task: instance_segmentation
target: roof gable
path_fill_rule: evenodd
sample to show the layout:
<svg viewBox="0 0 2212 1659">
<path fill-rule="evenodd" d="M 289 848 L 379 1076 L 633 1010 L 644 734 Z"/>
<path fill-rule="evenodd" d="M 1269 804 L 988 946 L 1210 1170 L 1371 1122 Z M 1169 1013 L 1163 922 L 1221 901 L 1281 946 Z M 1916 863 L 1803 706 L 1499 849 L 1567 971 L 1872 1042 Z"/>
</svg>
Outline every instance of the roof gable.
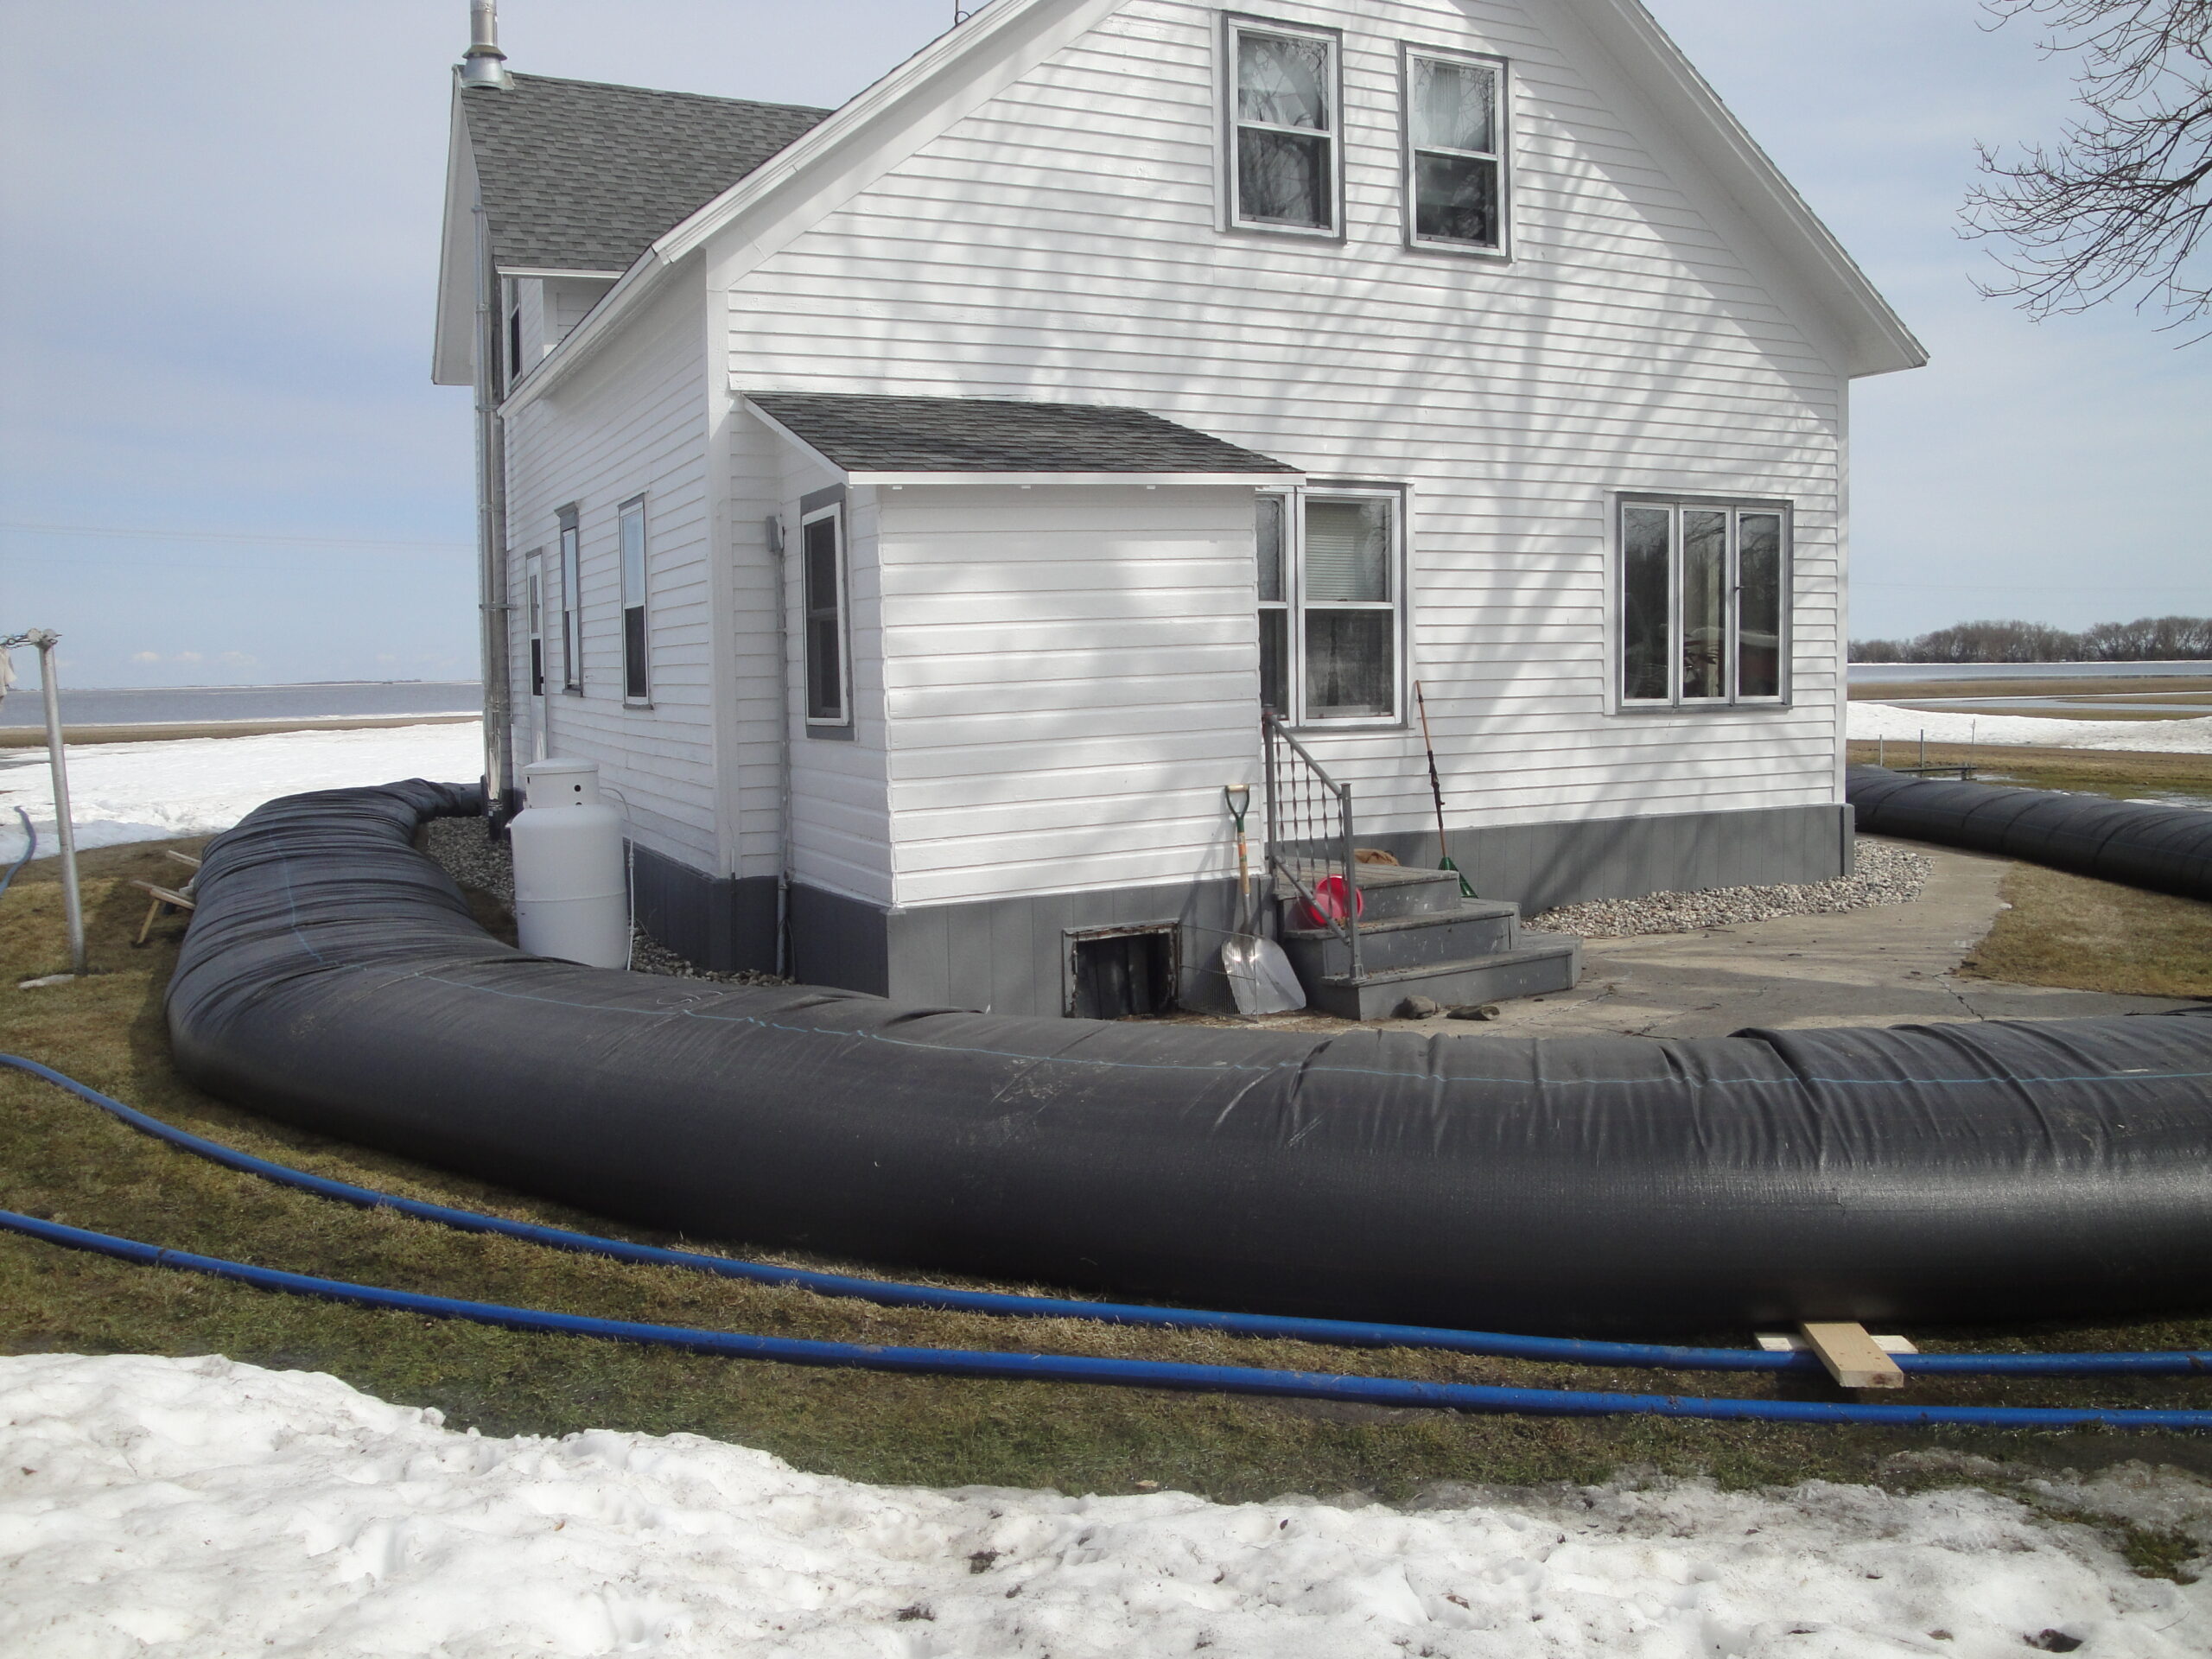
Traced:
<svg viewBox="0 0 2212 1659">
<path fill-rule="evenodd" d="M 626 270 L 655 240 L 825 118 L 829 111 L 516 73 L 511 89 L 469 88 L 461 92 L 460 106 L 489 225 L 494 261 L 501 269 L 618 273 Z"/>
</svg>

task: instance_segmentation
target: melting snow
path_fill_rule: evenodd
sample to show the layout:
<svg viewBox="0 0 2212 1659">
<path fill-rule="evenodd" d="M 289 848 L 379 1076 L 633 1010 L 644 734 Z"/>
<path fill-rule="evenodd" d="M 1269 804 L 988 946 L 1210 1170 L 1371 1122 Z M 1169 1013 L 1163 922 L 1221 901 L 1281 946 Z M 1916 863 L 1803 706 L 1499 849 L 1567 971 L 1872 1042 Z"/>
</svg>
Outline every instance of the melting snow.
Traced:
<svg viewBox="0 0 2212 1659">
<path fill-rule="evenodd" d="M 1852 740 L 1916 743 L 1923 730 L 1930 743 L 1962 744 L 1974 741 L 1990 745 L 2034 745 L 2106 751 L 2212 753 L 2212 717 L 2109 721 L 1922 710 L 1871 702 L 1848 703 L 1847 732 Z"/>
<path fill-rule="evenodd" d="M 254 808 L 276 797 L 316 790 L 376 785 L 416 777 L 439 781 L 474 780 L 483 772 L 481 722 L 463 721 L 391 728 L 71 747 L 67 753 L 73 815 L 79 849 L 209 834 L 230 828 Z M 20 858 L 24 842 L 13 806 L 22 804 L 36 825 L 41 856 L 56 853 L 50 775 L 44 750 L 2 752 L 7 763 L 0 772 L 0 864 Z"/>
<path fill-rule="evenodd" d="M 1176 1493 L 1104 1498 L 1019 1491 L 883 1489 L 799 1473 L 768 1454 L 697 1438 L 610 1433 L 496 1440 L 445 1430 L 436 1413 L 386 1405 L 326 1376 L 263 1370 L 217 1357 L 0 1357 L 0 1652 L 74 1656 L 424 1655 L 481 1659 L 529 1654 L 1135 1659 L 1205 1651 L 1221 1659 L 1535 1659 L 1543 1656 L 1839 1659 L 1905 1653 L 1999 1659 L 2079 1641 L 2088 1659 L 2212 1655 L 2212 1587 L 2139 1578 L 2087 1529 L 2043 1522 L 2011 1500 L 1967 1488 L 1906 1497 L 1821 1483 L 1769 1494 L 1723 1494 L 1702 1484 L 1466 1492 L 1413 1512 L 1291 1500 L 1226 1507 Z M 2212 1484 L 2134 1465 L 2053 1496 L 2212 1538 Z"/>
</svg>

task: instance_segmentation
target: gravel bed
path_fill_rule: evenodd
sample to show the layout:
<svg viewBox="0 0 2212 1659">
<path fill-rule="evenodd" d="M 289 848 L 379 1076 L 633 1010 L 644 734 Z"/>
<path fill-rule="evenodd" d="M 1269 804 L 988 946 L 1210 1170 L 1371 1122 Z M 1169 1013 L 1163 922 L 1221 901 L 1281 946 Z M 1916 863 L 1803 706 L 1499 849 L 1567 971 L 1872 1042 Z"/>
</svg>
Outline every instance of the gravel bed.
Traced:
<svg viewBox="0 0 2212 1659">
<path fill-rule="evenodd" d="M 1841 912 L 1911 901 L 1919 896 L 1931 872 L 1931 860 L 1921 854 L 1884 843 L 1861 840 L 1856 852 L 1855 875 L 1816 884 L 1742 887 L 1701 892 L 1655 893 L 1635 899 L 1592 901 L 1554 909 L 1528 919 L 1531 930 L 1594 938 L 1688 932 L 1787 916 Z"/>
<path fill-rule="evenodd" d="M 512 910 L 514 891 L 511 849 L 505 842 L 491 839 L 486 821 L 481 818 L 443 818 L 430 821 L 427 826 L 427 854 L 461 887 L 482 891 Z M 633 928 L 630 966 L 632 971 L 741 985 L 781 985 L 791 982 L 786 978 L 752 970 L 713 971 L 702 968 Z"/>
</svg>

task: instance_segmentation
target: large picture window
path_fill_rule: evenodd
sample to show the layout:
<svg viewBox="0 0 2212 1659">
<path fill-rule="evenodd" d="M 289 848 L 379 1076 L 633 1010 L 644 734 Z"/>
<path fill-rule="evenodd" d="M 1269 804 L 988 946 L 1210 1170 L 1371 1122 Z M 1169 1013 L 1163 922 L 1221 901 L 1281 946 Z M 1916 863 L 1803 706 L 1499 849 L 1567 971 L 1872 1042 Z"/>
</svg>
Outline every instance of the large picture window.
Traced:
<svg viewBox="0 0 2212 1659">
<path fill-rule="evenodd" d="M 1498 60 L 1408 47 L 1402 61 L 1407 238 L 1413 245 L 1488 254 L 1503 254 L 1507 249 L 1508 201 L 1506 65 Z"/>
<path fill-rule="evenodd" d="M 650 702 L 647 548 L 645 501 L 642 496 L 623 505 L 619 516 L 622 637 L 625 700 L 635 703 Z"/>
<path fill-rule="evenodd" d="M 838 728 L 850 726 L 846 588 L 842 531 L 842 505 L 833 504 L 805 515 L 801 521 L 800 549 L 806 713 L 810 727 Z"/>
<path fill-rule="evenodd" d="M 560 510 L 558 522 L 561 682 L 563 690 L 581 694 L 582 686 L 581 614 L 580 533 L 578 511 L 574 506 Z"/>
<path fill-rule="evenodd" d="M 1624 707 L 1713 706 L 1782 702 L 1788 675 L 1789 513 L 1780 505 L 1630 499 L 1621 503 L 1619 524 L 1620 701 Z"/>
<path fill-rule="evenodd" d="M 1403 506 L 1395 489 L 1317 490 L 1257 498 L 1255 529 L 1262 703 L 1295 724 L 1398 720 L 1403 674 Z"/>
<path fill-rule="evenodd" d="M 1226 88 L 1230 154 L 1227 166 L 1230 223 L 1236 226 L 1335 236 L 1342 224 L 1338 48 L 1334 35 L 1232 19 L 1226 23 Z"/>
</svg>

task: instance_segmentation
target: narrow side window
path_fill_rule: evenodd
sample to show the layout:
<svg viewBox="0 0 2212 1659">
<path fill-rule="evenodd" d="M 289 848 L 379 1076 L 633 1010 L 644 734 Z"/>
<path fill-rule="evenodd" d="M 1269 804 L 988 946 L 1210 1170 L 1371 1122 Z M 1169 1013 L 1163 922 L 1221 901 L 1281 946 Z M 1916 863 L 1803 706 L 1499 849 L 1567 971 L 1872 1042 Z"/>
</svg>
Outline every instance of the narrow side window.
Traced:
<svg viewBox="0 0 2212 1659">
<path fill-rule="evenodd" d="M 1504 66 L 1497 60 L 1438 54 L 1408 49 L 1404 65 L 1406 213 L 1409 239 L 1415 244 L 1493 253 L 1504 252 L 1507 201 Z"/>
<path fill-rule="evenodd" d="M 1340 159 L 1338 143 L 1338 75 L 1336 41 L 1330 35 L 1230 22 L 1227 25 L 1227 104 L 1231 152 L 1228 168 L 1232 224 L 1335 235 L 1340 222 Z"/>
<path fill-rule="evenodd" d="M 531 696 L 543 697 L 545 690 L 545 666 L 543 622 L 544 601 L 542 552 L 533 551 L 526 559 L 525 620 L 527 631 Z"/>
<path fill-rule="evenodd" d="M 559 515 L 560 639 L 562 660 L 562 686 L 564 690 L 581 694 L 582 685 L 580 593 L 580 537 L 578 512 L 574 506 L 562 509 Z"/>
<path fill-rule="evenodd" d="M 1261 696 L 1262 706 L 1286 717 L 1291 715 L 1289 613 L 1287 582 L 1286 498 L 1274 494 L 1256 497 L 1255 538 L 1257 556 Z"/>
<path fill-rule="evenodd" d="M 648 590 L 645 508 L 641 496 L 624 505 L 619 518 L 625 700 L 634 702 L 649 702 L 651 694 L 648 659 Z"/>
<path fill-rule="evenodd" d="M 1621 696 L 1624 702 L 1671 702 L 1669 594 L 1671 513 L 1666 508 L 1632 506 L 1623 510 L 1621 597 L 1622 601 Z"/>
<path fill-rule="evenodd" d="M 849 725 L 846 599 L 841 528 L 842 509 L 833 505 L 804 519 L 800 551 L 807 721 L 811 725 L 832 727 Z"/>
<path fill-rule="evenodd" d="M 1737 679 L 1738 696 L 1746 699 L 1779 698 L 1783 687 L 1783 520 L 1777 512 L 1745 512 L 1739 515 L 1738 618 Z"/>
</svg>

